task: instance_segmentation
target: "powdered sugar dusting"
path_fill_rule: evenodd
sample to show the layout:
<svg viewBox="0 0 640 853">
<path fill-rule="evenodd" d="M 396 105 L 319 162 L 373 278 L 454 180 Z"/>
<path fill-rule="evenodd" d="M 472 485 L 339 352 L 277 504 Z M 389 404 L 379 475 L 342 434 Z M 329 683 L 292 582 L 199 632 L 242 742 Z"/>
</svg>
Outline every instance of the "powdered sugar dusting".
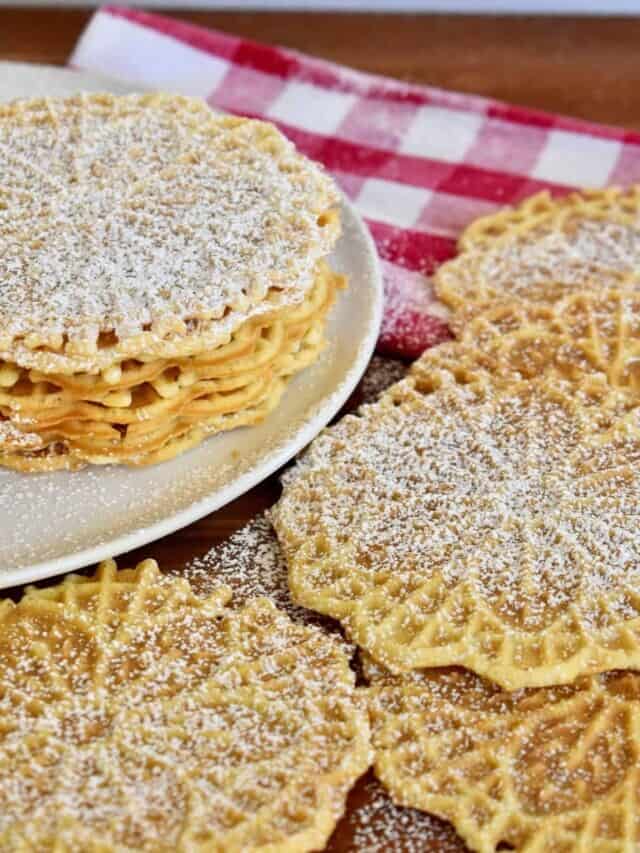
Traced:
<svg viewBox="0 0 640 853">
<path fill-rule="evenodd" d="M 13 450 L 29 451 L 39 449 L 42 445 L 42 440 L 40 436 L 35 433 L 21 430 L 15 424 L 8 420 L 2 420 L 0 423 L 0 447 L 5 448 L 9 447 Z"/>
<path fill-rule="evenodd" d="M 436 300 L 430 279 L 423 275 L 384 261 L 383 266 L 385 286 L 385 309 L 378 347 L 380 352 L 397 355 L 407 358 L 416 358 L 427 348 L 447 340 L 451 337 L 448 326 L 448 311 L 444 305 Z"/>
<path fill-rule="evenodd" d="M 395 805 L 381 784 L 374 777 L 366 777 L 366 781 L 356 790 L 350 799 L 348 813 L 336 830 L 335 837 L 335 847 L 331 842 L 327 849 L 330 853 L 334 851 L 360 853 L 461 853 L 467 849 L 450 825 L 424 812 Z"/>
<path fill-rule="evenodd" d="M 296 302 L 310 284 L 316 261 L 330 250 L 337 230 L 319 224 L 319 217 L 338 200 L 330 180 L 269 124 L 213 116 L 201 101 L 156 95 L 94 96 L 27 102 L 0 107 L 0 312 L 3 342 L 32 333 L 48 341 L 63 334 L 91 348 L 100 332 L 114 331 L 120 340 L 131 339 L 151 326 L 160 334 L 190 331 L 179 323 L 220 319 L 229 308 L 245 313 L 261 302 L 269 288 L 276 287 Z"/>
<path fill-rule="evenodd" d="M 581 219 L 579 213 L 561 223 L 553 219 L 539 226 L 533 222 L 530 228 L 524 227 L 501 239 L 475 245 L 470 241 L 468 251 L 440 267 L 436 275 L 436 289 L 443 300 L 464 312 L 489 300 L 513 297 L 532 302 L 554 302 L 573 291 L 617 286 L 624 283 L 636 289 L 640 287 L 637 271 L 637 260 L 640 253 L 640 225 L 595 219 Z"/>
<path fill-rule="evenodd" d="M 636 803 L 638 781 L 637 728 L 640 718 L 640 676 L 633 672 L 608 672 L 565 685 L 533 690 L 505 691 L 467 671 L 427 669 L 396 677 L 379 672 L 374 678 L 369 704 L 376 755 L 376 773 L 393 794 L 414 807 L 446 815 L 476 850 L 549 850 L 559 839 L 563 850 L 636 850 L 640 837 Z"/>
<path fill-rule="evenodd" d="M 244 602 L 258 596 L 266 596 L 291 616 L 300 620 L 307 620 L 311 614 L 306 610 L 295 605 L 291 600 L 288 589 L 286 565 L 274 531 L 266 514 L 260 514 L 230 536 L 228 540 L 214 547 L 205 555 L 190 562 L 179 573 L 181 577 L 186 577 L 199 594 L 206 594 L 220 584 L 228 584 L 233 590 L 235 603 Z"/>
<path fill-rule="evenodd" d="M 640 616 L 633 589 L 640 583 L 640 539 L 637 528 L 640 481 L 636 462 L 640 449 L 634 426 L 626 438 L 590 439 L 590 430 L 596 426 L 586 411 L 590 401 L 571 386 L 521 385 L 500 394 L 454 386 L 422 397 L 405 381 L 379 403 L 363 408 L 360 417 L 349 416 L 319 437 L 286 480 L 284 495 L 272 514 L 289 563 L 293 599 L 344 622 L 356 643 L 393 669 L 459 663 L 511 687 L 545 682 L 547 678 L 570 680 L 581 672 L 640 664 L 640 644 L 629 642 L 623 627 Z M 477 625 L 472 640 L 468 635 L 469 625 Z"/>
<path fill-rule="evenodd" d="M 343 807 L 347 791 L 370 762 L 367 717 L 357 698 L 343 647 L 316 628 L 295 625 L 266 601 L 255 601 L 240 609 L 224 608 L 224 589 L 207 600 L 195 598 L 184 581 L 162 579 L 154 563 L 146 562 L 133 573 L 118 575 L 109 563 L 102 567 L 97 582 L 71 578 L 60 588 L 30 592 L 17 607 L 3 607 L 0 640 L 0 704 L 4 722 L 0 746 L 0 848 L 92 850 L 96 845 L 161 853 L 208 843 L 223 849 L 254 849 L 266 840 L 282 845 L 299 832 L 308 832 L 312 846 L 320 848 Z"/>
</svg>

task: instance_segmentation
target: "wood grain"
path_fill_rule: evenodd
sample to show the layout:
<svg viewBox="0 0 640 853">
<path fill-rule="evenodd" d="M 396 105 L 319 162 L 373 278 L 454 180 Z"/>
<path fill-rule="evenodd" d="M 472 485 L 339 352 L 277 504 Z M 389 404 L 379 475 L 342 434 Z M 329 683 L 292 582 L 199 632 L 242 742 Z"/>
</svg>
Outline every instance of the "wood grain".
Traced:
<svg viewBox="0 0 640 853">
<path fill-rule="evenodd" d="M 640 129 L 640 66 L 637 61 L 637 46 L 640 42 L 640 19 L 504 18 L 500 17 L 301 14 L 180 13 L 176 17 L 255 39 L 285 45 L 358 68 L 411 81 L 490 96 L 525 105 Z M 5 9 L 0 9 L 0 59 L 63 64 L 92 12 L 85 10 L 38 9 Z M 200 556 L 277 498 L 279 488 L 276 476 L 233 503 L 185 529 L 123 558 L 131 561 L 154 555 L 164 567 L 175 569 L 193 557 Z M 428 841 L 424 825 L 404 819 L 397 829 L 397 844 L 381 838 L 372 851 L 463 850 L 450 834 L 446 841 Z M 361 784 L 351 795 L 349 813 L 332 838 L 328 849 L 335 853 L 357 850 L 354 840 L 362 808 L 371 807 L 370 785 Z M 441 827 L 433 832 L 442 840 Z"/>
</svg>

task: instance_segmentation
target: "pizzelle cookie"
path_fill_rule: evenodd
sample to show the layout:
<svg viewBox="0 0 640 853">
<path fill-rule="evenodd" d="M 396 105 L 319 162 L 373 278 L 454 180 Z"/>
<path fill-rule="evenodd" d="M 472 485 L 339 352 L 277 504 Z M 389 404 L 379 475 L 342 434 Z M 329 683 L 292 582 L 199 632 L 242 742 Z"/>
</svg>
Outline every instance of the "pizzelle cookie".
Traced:
<svg viewBox="0 0 640 853">
<path fill-rule="evenodd" d="M 57 586 L 28 590 L 17 606 L 5 599 L 0 605 L 0 850 L 130 851 L 305 851 L 322 847 L 342 812 L 348 789 L 371 761 L 366 711 L 357 696 L 347 654 L 341 643 L 315 628 L 297 625 L 265 599 L 255 599 L 237 610 L 225 607 L 231 592 L 223 587 L 204 600 L 195 596 L 185 580 L 163 578 L 152 560 L 119 572 L 113 562 L 103 563 L 94 578 L 70 576 Z"/>
<path fill-rule="evenodd" d="M 606 396 L 597 402 L 570 383 L 537 381 L 493 387 L 489 384 L 447 385 L 425 395 L 403 380 L 377 402 L 322 434 L 286 479 L 283 495 L 272 516 L 288 562 L 290 587 L 294 601 L 340 620 L 355 642 L 391 671 L 456 664 L 467 667 L 509 689 L 569 682 L 582 674 L 640 665 L 640 539 L 638 527 L 640 435 L 634 411 L 615 428 L 607 429 Z"/>
<path fill-rule="evenodd" d="M 570 193 L 564 196 L 552 197 L 548 191 L 543 191 L 527 198 L 514 207 L 506 207 L 493 214 L 478 218 L 466 227 L 458 239 L 458 247 L 463 250 L 482 245 L 487 245 L 508 233 L 514 234 L 521 230 L 525 231 L 533 224 L 546 225 L 553 217 L 557 220 L 579 218 L 605 222 L 612 221 L 633 227 L 637 225 L 638 212 L 640 205 L 640 186 L 634 185 L 626 188 L 611 187 Z"/>
<path fill-rule="evenodd" d="M 472 850 L 493 853 L 504 843 L 519 851 L 536 851 L 620 853 L 640 848 L 640 674 L 614 672 L 583 678 L 570 685 L 508 693 L 467 671 L 423 670 L 396 677 L 371 667 L 370 708 L 376 772 L 397 803 L 428 811 L 450 821 Z"/>
<path fill-rule="evenodd" d="M 265 298 L 277 297 L 280 304 L 298 303 L 312 284 L 316 263 L 331 250 L 340 226 L 332 211 L 339 200 L 332 181 L 268 123 L 212 114 L 201 100 L 161 94 L 116 96 L 96 94 L 63 99 L 39 99 L 0 106 L 2 289 L 0 293 L 0 351 L 7 361 L 49 372 L 95 372 L 129 357 L 172 357 L 217 346 L 247 319 L 273 307 Z"/>
<path fill-rule="evenodd" d="M 434 276 L 438 297 L 453 310 L 452 324 L 457 333 L 468 319 L 493 304 L 514 298 L 537 304 L 552 304 L 573 292 L 615 287 L 637 290 L 640 286 L 637 271 L 640 254 L 640 191 L 635 187 L 627 190 L 610 189 L 552 199 L 545 193 L 527 199 L 519 206 L 476 221 L 463 234 L 459 243 L 461 252 L 456 258 L 442 265 Z"/>
<path fill-rule="evenodd" d="M 600 291 L 581 291 L 566 296 L 554 305 L 539 305 L 513 300 L 488 308 L 464 325 L 457 340 L 428 350 L 411 366 L 410 373 L 419 387 L 427 391 L 435 384 L 452 381 L 462 384 L 482 380 L 502 384 L 545 375 L 572 382 L 586 390 L 600 387 L 617 391 L 627 406 L 637 405 L 640 388 L 640 293 L 618 289 L 605 289 Z"/>
<path fill-rule="evenodd" d="M 338 192 L 327 174 L 300 155 L 272 124 L 213 114 L 200 100 L 160 94 L 124 96 L 85 95 L 67 99 L 39 99 L 0 106 L 0 416 L 23 434 L 40 437 L 36 451 L 23 452 L 24 441 L 1 442 L 0 463 L 26 470 L 78 466 L 87 462 L 145 464 L 174 454 L 211 433 L 260 420 L 277 405 L 288 378 L 315 360 L 323 347 L 325 315 L 344 279 L 331 271 L 325 261 L 339 234 Z"/>
</svg>

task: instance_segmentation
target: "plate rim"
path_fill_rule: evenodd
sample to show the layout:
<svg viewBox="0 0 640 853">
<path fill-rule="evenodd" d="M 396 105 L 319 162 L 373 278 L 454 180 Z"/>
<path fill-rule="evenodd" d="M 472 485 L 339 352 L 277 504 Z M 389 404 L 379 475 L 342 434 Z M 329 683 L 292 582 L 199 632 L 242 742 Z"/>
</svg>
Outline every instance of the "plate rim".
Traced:
<svg viewBox="0 0 640 853">
<path fill-rule="evenodd" d="M 86 83 L 91 86 L 93 91 L 97 91 L 95 87 L 102 84 L 106 87 L 104 91 L 109 91 L 109 86 L 114 94 L 122 94 L 128 92 L 149 92 L 150 88 L 140 84 L 131 84 L 121 78 L 107 75 L 97 72 L 90 72 L 80 68 L 54 65 L 43 63 L 1 59 L 0 64 L 0 74 L 15 72 L 43 71 L 50 74 L 68 79 L 75 75 L 91 82 Z M 30 97 L 42 97 L 36 94 Z"/>
<path fill-rule="evenodd" d="M 146 526 L 96 545 L 74 551 L 68 554 L 0 572 L 0 590 L 19 586 L 74 571 L 139 548 L 184 528 L 233 501 L 269 477 L 294 457 L 321 432 L 347 401 L 357 386 L 375 350 L 382 320 L 384 299 L 382 269 L 378 253 L 369 229 L 351 201 L 341 192 L 342 209 L 349 221 L 349 230 L 356 229 L 358 238 L 362 241 L 367 265 L 370 271 L 368 285 L 371 292 L 371 319 L 367 330 L 359 344 L 356 357 L 337 388 L 320 398 L 317 402 L 312 416 L 288 439 L 231 482 L 179 511 Z M 107 85 L 110 81 L 106 77 L 43 64 L 0 62 L 0 73 L 5 65 L 17 65 L 76 74 L 85 79 L 99 80 Z M 113 81 L 114 85 L 121 87 L 124 81 Z"/>
</svg>

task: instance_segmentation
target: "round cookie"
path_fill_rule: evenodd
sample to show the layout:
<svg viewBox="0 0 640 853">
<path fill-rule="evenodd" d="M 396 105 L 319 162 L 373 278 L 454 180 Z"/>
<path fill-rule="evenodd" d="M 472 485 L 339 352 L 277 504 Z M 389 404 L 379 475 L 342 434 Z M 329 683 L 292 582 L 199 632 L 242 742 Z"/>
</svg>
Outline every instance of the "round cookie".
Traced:
<svg viewBox="0 0 640 853">
<path fill-rule="evenodd" d="M 640 192 L 634 187 L 626 191 L 611 189 L 553 199 L 546 193 L 528 199 L 514 209 L 506 209 L 472 223 L 459 240 L 460 254 L 439 268 L 434 278 L 437 295 L 453 312 L 450 322 L 457 334 L 468 320 L 489 307 L 516 298 L 527 303 L 551 305 L 571 293 L 613 287 L 640 290 L 640 279 L 637 274 L 640 256 Z"/>
<path fill-rule="evenodd" d="M 0 605 L 0 841 L 1 849 L 187 851 L 304 851 L 322 848 L 343 811 L 348 790 L 370 763 L 369 728 L 343 644 L 312 627 L 296 625 L 265 599 L 255 599 L 237 610 L 224 606 L 231 593 L 223 586 L 205 599 L 195 596 L 186 580 L 163 578 L 152 560 L 119 572 L 113 562 L 103 563 L 95 577 L 70 576 L 54 587 L 30 588 L 17 605 L 5 599 Z"/>
<path fill-rule="evenodd" d="M 520 851 L 632 851 L 640 845 L 640 674 L 616 672 L 581 679 L 571 685 L 508 693 L 466 671 L 423 670 L 396 677 L 371 667 L 370 707 L 376 772 L 397 803 L 430 812 L 450 821 L 472 850 L 493 853 L 504 845 Z"/>
<path fill-rule="evenodd" d="M 376 402 L 323 433 L 285 480 L 283 496 L 273 511 L 274 523 L 288 562 L 290 587 L 294 601 L 340 620 L 356 643 L 394 672 L 459 663 L 509 689 L 569 682 L 583 674 L 640 665 L 640 536 L 636 517 L 640 498 L 640 433 L 636 410 L 619 420 L 616 395 L 611 402 L 605 390 L 597 400 L 567 382 L 524 381 L 499 387 L 490 383 L 448 384 L 425 395 L 406 379 Z"/>
</svg>

